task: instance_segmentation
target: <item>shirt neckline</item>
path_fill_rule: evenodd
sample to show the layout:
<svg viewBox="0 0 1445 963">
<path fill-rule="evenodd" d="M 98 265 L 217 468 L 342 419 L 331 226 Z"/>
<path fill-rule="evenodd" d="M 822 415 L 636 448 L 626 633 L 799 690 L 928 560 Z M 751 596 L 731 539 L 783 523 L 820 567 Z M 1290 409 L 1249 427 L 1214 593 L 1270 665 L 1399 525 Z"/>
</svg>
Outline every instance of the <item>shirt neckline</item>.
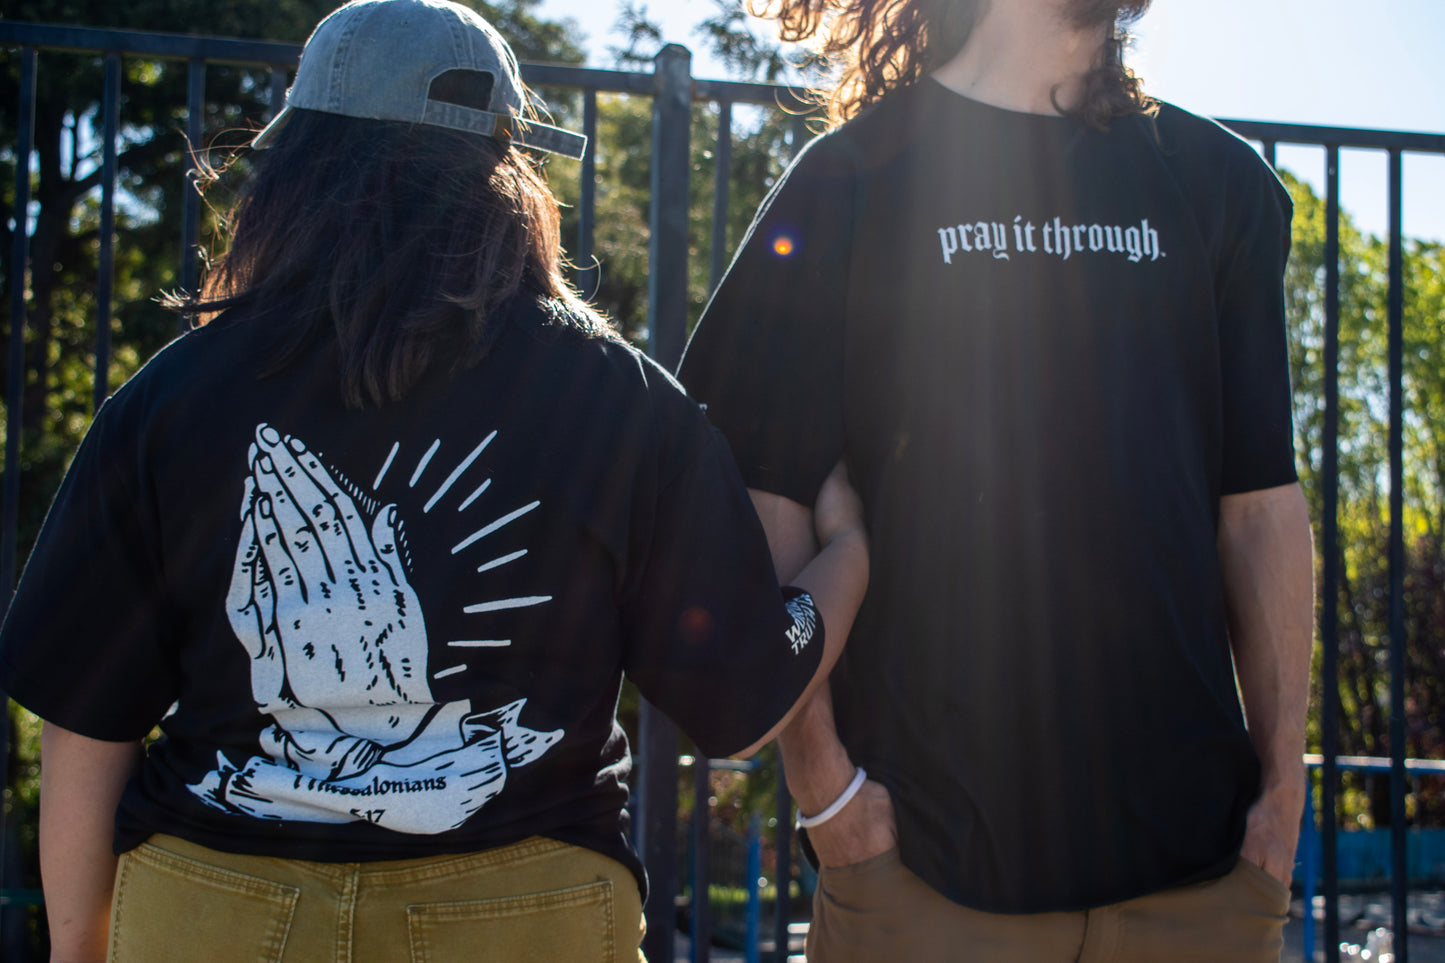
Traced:
<svg viewBox="0 0 1445 963">
<path fill-rule="evenodd" d="M 963 94 L 944 84 L 931 74 L 925 76 L 926 83 L 936 95 L 957 103 L 968 108 L 1006 118 L 1015 118 L 1029 122 L 1036 121 L 1043 124 L 1052 125 L 1071 120 L 1068 115 L 1056 113 L 1046 114 L 1014 109 L 993 104 Z"/>
</svg>

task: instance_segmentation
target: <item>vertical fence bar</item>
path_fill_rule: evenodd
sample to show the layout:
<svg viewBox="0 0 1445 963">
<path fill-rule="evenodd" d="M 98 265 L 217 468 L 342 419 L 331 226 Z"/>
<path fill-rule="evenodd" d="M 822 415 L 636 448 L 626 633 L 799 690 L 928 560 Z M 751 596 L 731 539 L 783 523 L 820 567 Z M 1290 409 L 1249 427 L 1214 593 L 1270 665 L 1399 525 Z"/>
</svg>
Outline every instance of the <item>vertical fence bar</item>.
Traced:
<svg viewBox="0 0 1445 963">
<path fill-rule="evenodd" d="M 686 325 L 691 97 L 690 52 L 677 44 L 668 44 L 655 57 L 649 255 L 648 309 L 649 353 L 668 370 L 675 369 L 682 355 Z M 640 766 L 638 804 L 642 854 L 651 883 L 646 912 L 647 931 L 643 948 L 648 960 L 671 960 L 674 952 L 675 922 L 673 899 L 676 887 L 677 728 L 658 710 L 643 699 L 639 711 Z"/>
<path fill-rule="evenodd" d="M 744 947 L 745 963 L 760 963 L 759 947 L 761 914 L 759 881 L 761 874 L 761 823 L 758 816 L 754 815 L 751 821 L 747 837 L 747 853 L 746 866 L 748 899 Z"/>
<path fill-rule="evenodd" d="M 790 888 L 792 873 L 792 849 L 793 833 L 792 804 L 780 754 L 777 769 L 777 796 L 775 846 L 775 874 L 776 894 L 774 924 L 775 962 L 785 963 L 789 955 Z"/>
<path fill-rule="evenodd" d="M 205 76 L 205 60 L 193 57 L 188 63 L 187 134 L 187 161 L 184 179 L 182 217 L 183 223 L 181 279 L 179 287 L 184 293 L 193 294 L 199 289 L 199 240 L 200 200 L 195 178 L 198 171 L 197 154 L 202 148 Z M 188 320 L 182 315 L 180 324 L 183 331 L 188 324 Z"/>
<path fill-rule="evenodd" d="M 718 102 L 718 126 L 714 176 L 714 194 L 710 273 L 710 291 L 717 289 L 727 265 L 728 221 L 727 217 L 729 203 L 732 160 L 732 103 L 726 99 Z"/>
<path fill-rule="evenodd" d="M 670 370 L 678 366 L 684 346 L 688 296 L 687 285 L 691 96 L 690 52 L 680 45 L 668 44 L 660 51 L 655 60 L 656 91 L 654 99 L 651 180 L 651 233 L 649 245 L 649 350 L 654 359 Z"/>
<path fill-rule="evenodd" d="M 691 915 L 692 963 L 710 963 L 711 924 L 709 846 L 710 792 L 710 761 L 698 751 L 695 755 L 693 765 L 694 787 L 694 807 L 692 825 L 692 844 L 693 850 Z"/>
<path fill-rule="evenodd" d="M 269 101 L 265 117 L 268 122 L 278 114 L 284 103 L 287 86 L 287 70 L 280 66 L 271 66 L 269 74 Z"/>
<path fill-rule="evenodd" d="M 37 55 L 36 48 L 28 46 L 22 49 L 20 68 L 20 92 L 17 116 L 17 141 L 15 153 L 14 222 L 9 279 L 10 325 L 8 349 L 6 441 L 3 488 L 3 530 L 0 534 L 0 587 L 6 609 L 14 588 L 18 535 L 21 423 L 25 368 L 24 341 L 26 318 L 25 297 L 29 251 L 28 236 L 28 212 L 30 201 L 30 158 L 34 145 Z"/>
<path fill-rule="evenodd" d="M 677 841 L 676 837 L 678 732 L 674 724 L 644 697 L 639 700 L 638 771 L 635 804 L 635 843 L 646 868 L 649 884 L 649 894 L 645 908 L 646 931 L 642 951 L 648 960 L 673 960 L 675 936 L 675 912 L 674 895 L 677 890 Z"/>
<path fill-rule="evenodd" d="M 1272 169 L 1276 167 L 1276 142 L 1272 140 L 1266 140 L 1262 142 L 1262 156 Z"/>
<path fill-rule="evenodd" d="M 95 381 L 93 395 L 93 410 L 98 411 L 108 395 L 112 308 L 114 276 L 115 192 L 117 173 L 117 142 L 119 118 L 119 97 L 121 58 L 119 52 L 109 52 L 104 60 L 103 125 L 102 199 L 100 215 L 95 352 Z"/>
<path fill-rule="evenodd" d="M 1390 512 L 1389 553 L 1389 632 L 1390 700 L 1391 886 L 1395 962 L 1408 963 L 1407 899 L 1408 895 L 1405 756 L 1406 750 L 1404 580 L 1405 563 L 1403 521 L 1403 253 L 1402 230 L 1402 159 L 1400 149 L 1389 150 L 1389 280 L 1388 303 Z"/>
<path fill-rule="evenodd" d="M 1337 781 L 1339 677 L 1338 666 L 1339 547 L 1338 542 L 1339 326 L 1339 146 L 1326 144 L 1326 196 L 1324 376 L 1325 406 L 1322 445 L 1322 475 L 1323 481 L 1321 531 L 1322 550 L 1321 659 L 1321 860 L 1323 872 L 1322 888 L 1325 899 L 1324 944 L 1327 955 L 1336 951 L 1339 941 L 1337 822 L 1336 786 Z"/>
<path fill-rule="evenodd" d="M 15 156 L 14 219 L 9 278 L 10 282 L 6 436 L 0 535 L 0 609 L 7 610 L 15 584 L 15 567 L 17 562 L 21 424 L 24 383 L 24 339 L 26 319 L 25 293 L 29 252 L 28 237 L 28 212 L 30 200 L 30 158 L 33 150 L 36 95 L 37 50 L 32 45 L 21 49 Z M 10 831 L 3 804 L 4 787 L 8 785 L 8 760 L 10 748 L 9 699 L 0 694 L 0 709 L 5 710 L 0 720 L 0 890 L 9 889 L 14 881 L 6 872 L 10 859 L 6 843 Z M 0 947 L 10 946 L 10 920 L 22 925 L 24 911 L 0 906 Z"/>
<path fill-rule="evenodd" d="M 801 113 L 792 114 L 791 129 L 792 138 L 791 149 L 791 156 L 796 157 L 808 140 L 808 116 Z"/>
<path fill-rule="evenodd" d="M 1313 913 L 1313 906 L 1318 868 L 1318 841 L 1315 823 L 1312 781 L 1314 766 L 1306 766 L 1307 781 L 1302 820 L 1302 829 L 1300 843 L 1300 857 L 1302 884 L 1303 917 L 1302 922 L 1302 957 L 1305 963 L 1313 963 L 1316 928 Z"/>
<path fill-rule="evenodd" d="M 577 256 L 577 285 L 584 298 L 590 301 L 595 298 L 600 280 L 600 271 L 594 256 L 594 234 L 596 199 L 596 166 L 598 107 L 596 89 L 584 90 L 583 112 L 583 130 L 588 146 L 581 165 Z"/>
</svg>

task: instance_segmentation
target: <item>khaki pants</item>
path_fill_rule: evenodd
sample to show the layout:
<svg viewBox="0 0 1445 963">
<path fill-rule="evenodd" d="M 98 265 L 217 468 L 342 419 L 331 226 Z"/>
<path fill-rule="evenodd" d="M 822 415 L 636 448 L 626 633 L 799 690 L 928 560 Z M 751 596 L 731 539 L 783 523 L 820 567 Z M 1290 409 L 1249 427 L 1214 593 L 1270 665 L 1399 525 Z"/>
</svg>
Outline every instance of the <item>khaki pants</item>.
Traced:
<svg viewBox="0 0 1445 963">
<path fill-rule="evenodd" d="M 949 960 L 976 963 L 1256 963 L 1278 963 L 1289 901 L 1289 889 L 1253 863 L 1241 859 L 1230 874 L 1213 881 L 1190 885 L 1083 912 L 1007 915 L 973 911 L 944 898 L 903 866 L 896 849 L 854 866 L 822 870 L 814 901 L 815 917 L 808 936 L 808 963 L 944 963 Z"/>
<path fill-rule="evenodd" d="M 384 862 L 333 864 L 220 853 L 177 838 L 159 835 L 119 859 L 112 911 L 109 961 L 122 963 L 437 963 L 535 960 L 610 963 L 640 961 L 641 903 L 634 877 L 626 867 L 593 851 L 538 837 L 477 854 Z"/>
</svg>

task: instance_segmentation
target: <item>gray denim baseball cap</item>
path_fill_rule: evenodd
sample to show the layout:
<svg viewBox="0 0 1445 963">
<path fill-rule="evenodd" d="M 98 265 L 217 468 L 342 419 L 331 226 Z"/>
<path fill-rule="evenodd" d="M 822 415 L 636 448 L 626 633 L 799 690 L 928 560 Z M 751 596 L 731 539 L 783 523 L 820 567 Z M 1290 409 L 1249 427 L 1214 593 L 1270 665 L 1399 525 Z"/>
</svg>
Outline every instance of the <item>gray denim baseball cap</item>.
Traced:
<svg viewBox="0 0 1445 963">
<path fill-rule="evenodd" d="M 251 144 L 258 149 L 269 147 L 297 108 L 361 118 L 427 124 L 494 137 L 525 147 L 576 158 L 584 155 L 586 137 L 523 116 L 528 94 L 521 81 L 515 56 L 500 34 L 475 11 L 448 0 L 352 0 L 323 19 L 304 46 L 294 85 L 287 91 L 285 106 Z M 433 80 L 452 70 L 477 71 L 493 77 L 490 109 L 481 110 L 429 98 Z"/>
</svg>

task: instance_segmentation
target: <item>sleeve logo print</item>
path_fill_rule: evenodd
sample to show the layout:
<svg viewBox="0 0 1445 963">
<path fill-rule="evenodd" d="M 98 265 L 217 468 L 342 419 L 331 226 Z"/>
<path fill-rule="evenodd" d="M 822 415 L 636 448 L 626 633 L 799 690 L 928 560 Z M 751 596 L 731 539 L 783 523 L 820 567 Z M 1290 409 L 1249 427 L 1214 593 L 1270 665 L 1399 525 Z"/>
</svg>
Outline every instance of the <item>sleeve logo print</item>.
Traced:
<svg viewBox="0 0 1445 963">
<path fill-rule="evenodd" d="M 432 696 L 431 680 L 466 671 L 466 664 L 429 672 L 429 647 L 424 615 L 408 577 L 396 505 L 381 505 L 338 479 L 302 441 L 262 423 L 250 449 L 240 517 L 241 532 L 226 608 L 232 629 L 250 657 L 252 694 L 259 709 L 273 720 L 260 736 L 260 753 L 239 766 L 219 753 L 216 767 L 190 788 L 208 806 L 253 817 L 335 823 L 366 820 L 403 833 L 435 833 L 458 827 L 504 789 L 508 770 L 534 762 L 563 737 L 564 731 L 539 732 L 520 725 L 525 698 L 488 711 L 474 712 L 469 700 L 438 704 Z M 451 474 L 423 509 L 429 513 L 497 434 L 493 431 Z M 485 525 L 451 551 L 454 555 L 538 506 L 537 501 Z M 550 595 L 482 602 L 463 609 L 467 614 L 544 604 Z M 455 640 L 446 644 L 461 649 L 505 647 L 511 640 Z M 414 489 L 441 445 L 438 441 L 424 455 L 409 482 Z M 482 573 L 527 554 L 524 549 L 482 564 Z M 372 488 L 379 488 L 400 448 L 394 445 Z M 463 501 L 459 512 L 474 503 L 490 480 Z"/>
<path fill-rule="evenodd" d="M 1129 262 L 1154 261 L 1167 256 L 1160 246 L 1159 233 L 1144 218 L 1136 225 L 1070 224 L 1056 217 L 1040 226 L 1019 216 L 1014 217 L 1012 226 L 1001 222 L 980 221 L 943 227 L 937 230 L 943 262 L 950 265 L 958 255 L 986 255 L 995 259 L 1011 260 L 1011 253 L 1051 255 L 1065 261 L 1076 255 L 1103 253 L 1123 255 Z"/>
<path fill-rule="evenodd" d="M 812 596 L 806 592 L 801 592 L 786 601 L 785 607 L 794 624 L 785 632 L 795 656 L 803 651 L 816 634 L 819 622 L 819 614 Z"/>
</svg>

